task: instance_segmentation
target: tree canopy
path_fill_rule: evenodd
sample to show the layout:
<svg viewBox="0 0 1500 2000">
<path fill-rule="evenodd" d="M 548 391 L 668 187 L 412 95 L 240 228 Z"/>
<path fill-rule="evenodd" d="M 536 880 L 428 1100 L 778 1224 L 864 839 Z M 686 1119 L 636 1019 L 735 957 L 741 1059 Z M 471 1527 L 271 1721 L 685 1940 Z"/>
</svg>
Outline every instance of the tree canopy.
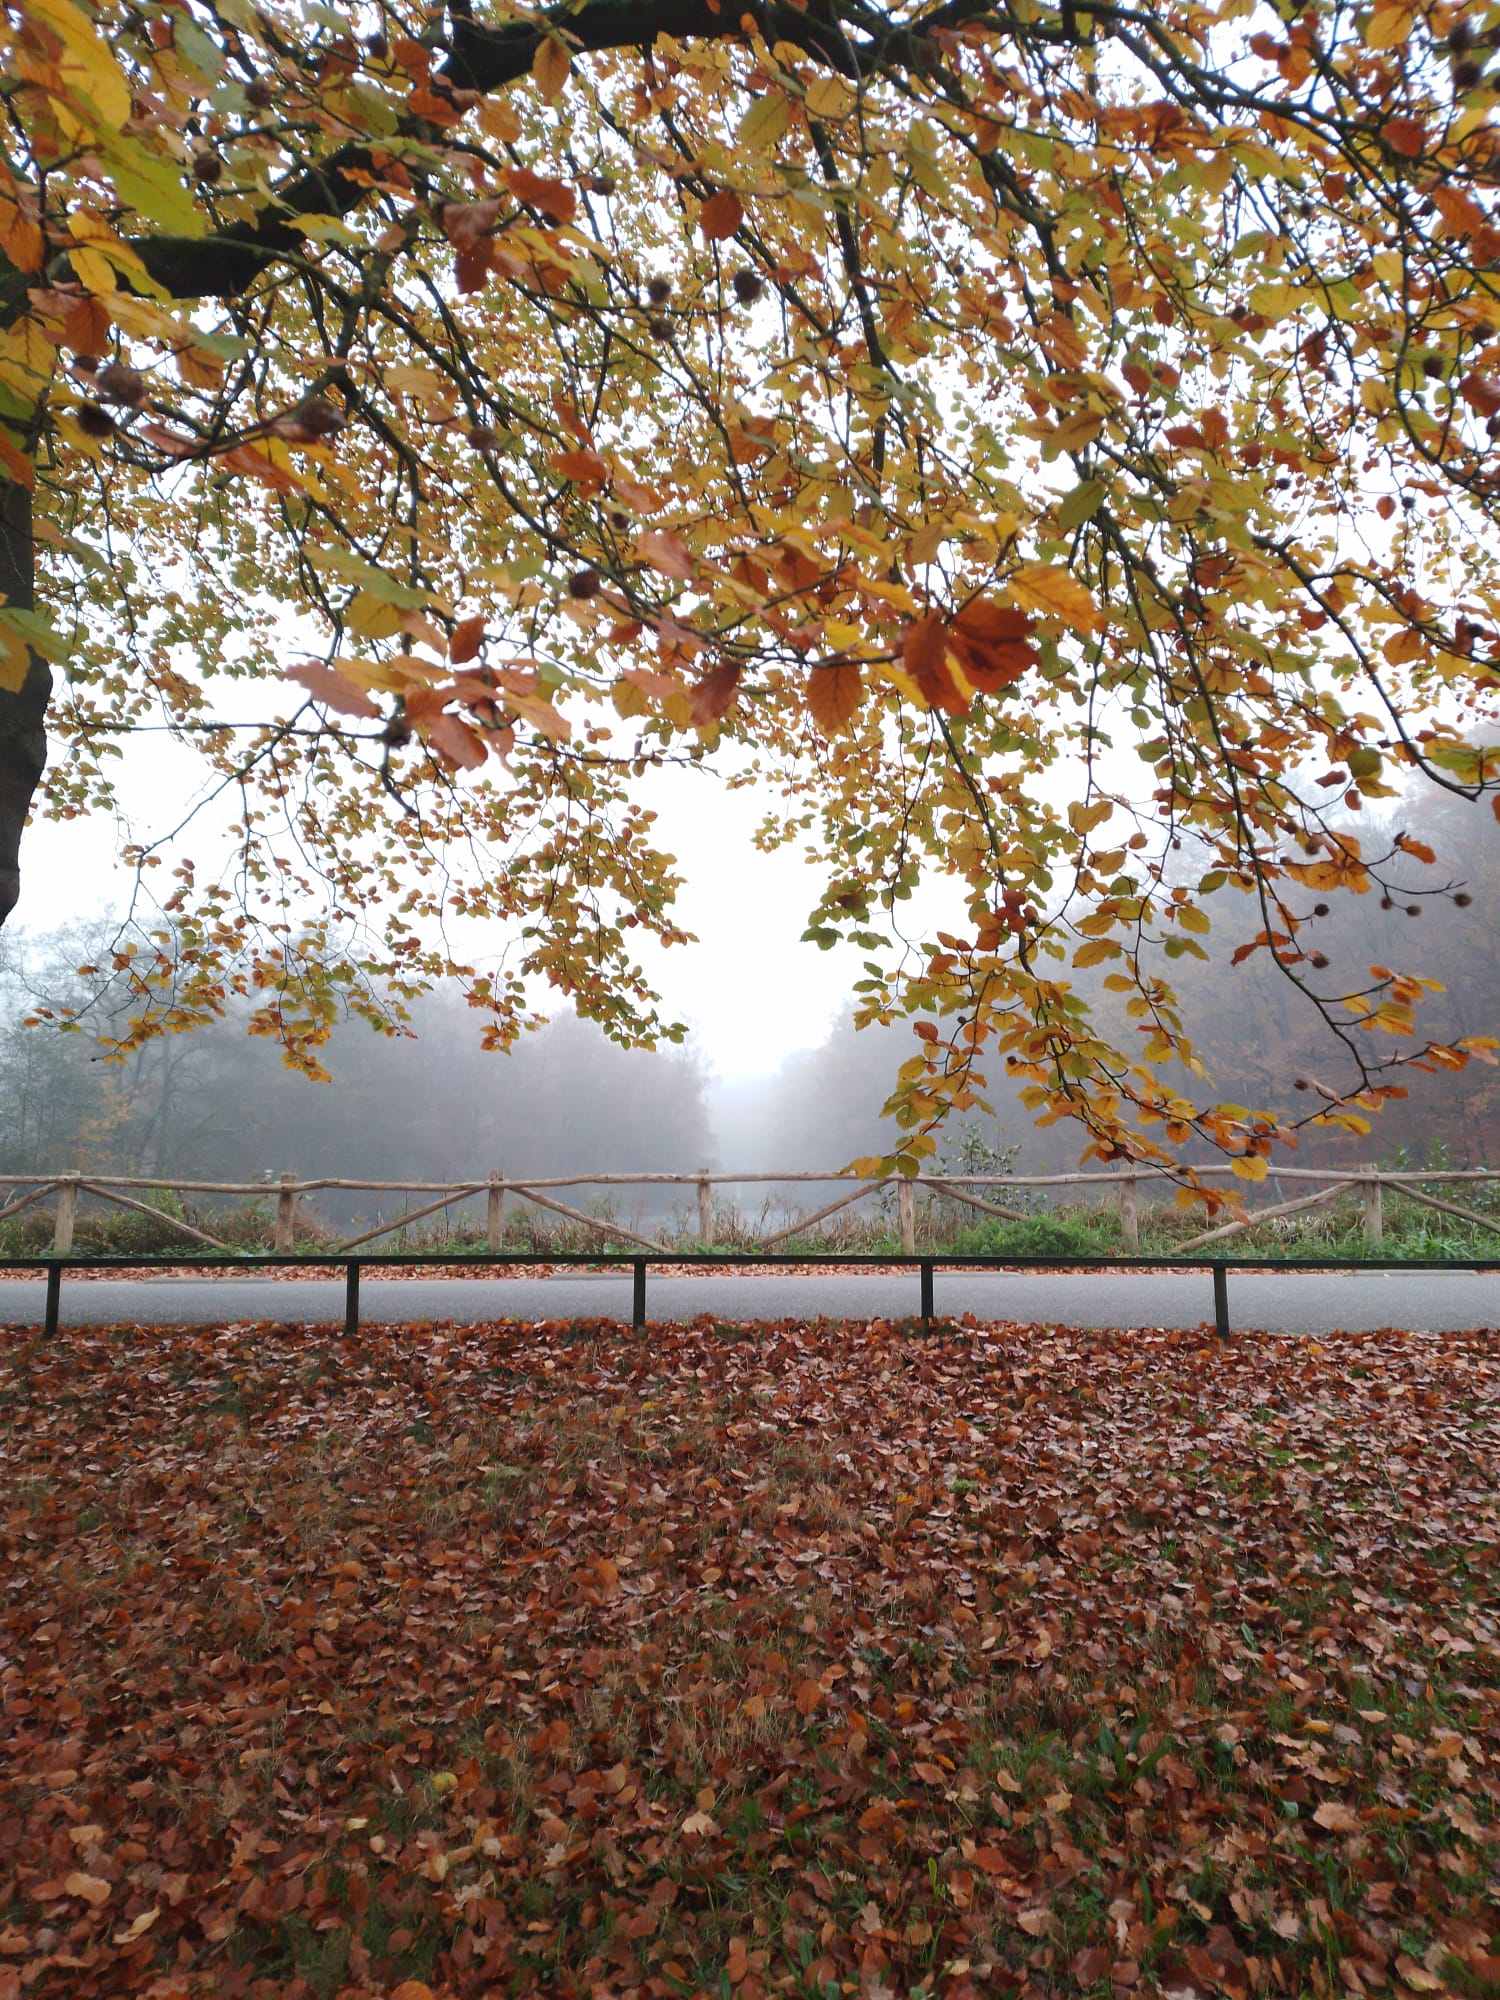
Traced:
<svg viewBox="0 0 1500 2000">
<path fill-rule="evenodd" d="M 58 814 L 108 810 L 116 757 L 148 718 L 191 740 L 238 811 L 233 869 L 204 872 L 178 846 L 135 857 L 177 871 L 149 944 L 119 964 L 140 998 L 138 1034 L 188 1024 L 251 992 L 254 1024 L 308 1065 L 339 1005 L 382 1015 L 451 967 L 442 920 L 479 915 L 521 939 L 503 974 L 470 979 L 492 1039 L 511 1041 L 542 976 L 622 1040 L 664 1028 L 631 932 L 674 938 L 674 861 L 657 850 L 638 784 L 660 762 L 710 760 L 777 800 L 764 837 L 805 839 L 826 863 L 810 936 L 863 948 L 862 1014 L 914 1016 L 921 1040 L 895 1099 L 905 1167 L 1002 1066 L 1100 1158 L 1165 1157 L 1190 1139 L 1228 1149 L 1251 1179 L 1308 1118 L 1356 1129 L 1412 1069 L 1455 1068 L 1488 1046 L 1423 1036 L 1421 957 L 1336 979 L 1316 938 L 1331 897 L 1375 893 L 1412 908 L 1458 887 L 1423 843 L 1352 818 L 1417 776 L 1472 801 L 1500 787 L 1493 732 L 1500 660 L 1500 232 L 1495 0 L 1317 0 L 1282 15 L 1250 1 L 942 0 L 627 0 L 336 10 L 312 0 L 33 0 L 7 5 L 0 208 L 0 908 L 15 901 L 20 829 L 36 784 Z M 1216 1103 L 1172 988 L 1172 961 L 1208 952 L 1205 900 L 1229 884 L 1244 897 L 1223 961 L 1265 952 L 1340 1041 L 1346 1068 L 1294 1108 Z M 910 942 L 902 906 L 925 876 L 952 881 L 952 927 Z M 1093 1021 L 1076 976 L 1098 965 L 1129 1032 Z"/>
</svg>

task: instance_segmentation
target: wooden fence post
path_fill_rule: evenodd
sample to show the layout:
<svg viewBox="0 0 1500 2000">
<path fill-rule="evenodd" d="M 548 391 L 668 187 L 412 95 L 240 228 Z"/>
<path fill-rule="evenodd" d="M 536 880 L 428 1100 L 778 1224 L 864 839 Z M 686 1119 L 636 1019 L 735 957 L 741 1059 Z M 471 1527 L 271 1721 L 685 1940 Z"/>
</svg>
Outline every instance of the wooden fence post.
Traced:
<svg viewBox="0 0 1500 2000">
<path fill-rule="evenodd" d="M 58 1182 L 53 1244 L 53 1253 L 60 1256 L 70 1254 L 73 1244 L 79 1188 L 79 1172 L 74 1170 L 59 1176 Z"/>
<path fill-rule="evenodd" d="M 1134 1254 L 1139 1248 L 1139 1224 L 1136 1174 L 1132 1170 L 1120 1178 L 1118 1199 L 1120 1230 L 1125 1247 Z"/>
<path fill-rule="evenodd" d="M 897 1183 L 897 1210 L 902 1252 L 909 1254 L 915 1252 L 914 1186 L 911 1180 L 903 1178 Z"/>
<path fill-rule="evenodd" d="M 697 1182 L 698 1237 L 701 1246 L 706 1249 L 714 1244 L 714 1217 L 711 1184 L 704 1171 Z"/>
<path fill-rule="evenodd" d="M 284 1172 L 280 1175 L 273 1248 L 276 1254 L 290 1254 L 294 1248 L 297 1192 L 296 1194 L 296 1173 Z"/>
<path fill-rule="evenodd" d="M 492 1171 L 489 1178 L 486 1221 L 487 1247 L 491 1252 L 498 1252 L 501 1244 L 503 1202 L 505 1189 L 504 1177 L 501 1173 Z"/>
<path fill-rule="evenodd" d="M 1361 1182 L 1364 1210 L 1364 1234 L 1369 1241 L 1377 1243 L 1383 1241 L 1383 1221 L 1382 1186 L 1379 1180 L 1371 1179 Z M 1375 1163 L 1366 1163 L 1367 1171 L 1373 1174 L 1379 1171 Z"/>
</svg>

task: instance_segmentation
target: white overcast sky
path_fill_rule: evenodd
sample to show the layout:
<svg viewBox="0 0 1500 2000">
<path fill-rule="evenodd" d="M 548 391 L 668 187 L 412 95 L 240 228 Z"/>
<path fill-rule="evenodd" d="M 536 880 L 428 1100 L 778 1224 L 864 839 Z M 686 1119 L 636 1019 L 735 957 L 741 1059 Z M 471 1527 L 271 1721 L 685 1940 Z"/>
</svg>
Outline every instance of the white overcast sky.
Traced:
<svg viewBox="0 0 1500 2000">
<path fill-rule="evenodd" d="M 711 1070 L 727 1081 L 769 1074 L 793 1051 L 820 1043 L 860 972 L 862 953 L 844 949 L 824 952 L 799 940 L 818 890 L 818 877 L 795 846 L 766 855 L 753 847 L 752 834 L 766 812 L 766 798 L 753 790 L 731 792 L 704 772 L 667 771 L 649 780 L 649 803 L 658 810 L 661 845 L 676 855 L 687 883 L 678 900 L 679 921 L 701 940 L 697 945 L 642 954 L 674 1017 L 686 1021 Z M 62 823 L 37 819 L 29 829 L 23 854 L 22 900 L 13 920 L 24 931 L 37 932 L 127 906 L 132 876 L 116 859 L 121 836 L 112 822 L 92 816 Z M 127 747 L 120 788 L 133 836 L 148 836 L 171 824 L 187 805 L 193 761 L 156 738 L 138 738 Z M 210 844 L 197 828 L 182 844 L 204 861 Z"/>
</svg>

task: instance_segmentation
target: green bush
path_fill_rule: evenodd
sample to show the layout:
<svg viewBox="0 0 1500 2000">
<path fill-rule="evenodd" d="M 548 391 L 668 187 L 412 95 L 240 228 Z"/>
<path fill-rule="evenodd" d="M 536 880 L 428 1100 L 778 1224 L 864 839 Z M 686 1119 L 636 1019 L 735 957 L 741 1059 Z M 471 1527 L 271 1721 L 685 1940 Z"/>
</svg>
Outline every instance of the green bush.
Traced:
<svg viewBox="0 0 1500 2000">
<path fill-rule="evenodd" d="M 1042 1213 L 1021 1222 L 994 1221 L 971 1231 L 954 1246 L 956 1250 L 1009 1258 L 1078 1256 L 1091 1258 L 1106 1255 L 1116 1247 L 1093 1222 L 1084 1222 Z"/>
</svg>

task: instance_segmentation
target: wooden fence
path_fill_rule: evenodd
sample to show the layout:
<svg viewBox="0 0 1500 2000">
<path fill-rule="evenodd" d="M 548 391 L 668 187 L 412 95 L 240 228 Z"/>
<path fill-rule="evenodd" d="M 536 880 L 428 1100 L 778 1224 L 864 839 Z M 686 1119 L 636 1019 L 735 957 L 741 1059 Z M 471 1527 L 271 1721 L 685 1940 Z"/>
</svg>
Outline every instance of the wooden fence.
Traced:
<svg viewBox="0 0 1500 2000">
<path fill-rule="evenodd" d="M 931 1175 L 852 1180 L 847 1172 L 786 1172 L 606 1173 L 512 1179 L 497 1171 L 480 1180 L 438 1183 L 321 1178 L 302 1180 L 290 1173 L 258 1182 L 196 1182 L 69 1171 L 46 1177 L 0 1174 L 0 1189 L 12 1191 L 0 1209 L 0 1221 L 51 1199 L 54 1204 L 53 1255 L 68 1256 L 72 1249 L 80 1194 L 149 1216 L 216 1252 L 233 1255 L 235 1250 L 196 1225 L 140 1197 L 150 1192 L 200 1196 L 276 1197 L 273 1249 L 284 1256 L 295 1249 L 298 1200 L 321 1191 L 430 1195 L 436 1197 L 337 1246 L 344 1253 L 474 1197 L 485 1197 L 487 1247 L 501 1248 L 503 1204 L 508 1197 L 523 1200 L 611 1238 L 669 1256 L 672 1248 L 612 1218 L 593 1216 L 557 1198 L 556 1189 L 601 1186 L 695 1188 L 699 1244 L 711 1249 L 715 1238 L 714 1187 L 765 1184 L 834 1184 L 848 1190 L 757 1241 L 755 1247 L 765 1251 L 872 1195 L 894 1188 L 902 1252 L 916 1251 L 916 1195 L 937 1196 L 1006 1220 L 1031 1220 L 1024 1212 L 973 1192 L 977 1189 L 1089 1188 L 1111 1195 L 1118 1207 L 1123 1245 L 1132 1252 L 1139 1248 L 1139 1196 L 1143 1184 L 1171 1178 L 1155 1169 L 1102 1173 Z M 1256 1225 L 1315 1208 L 1355 1189 L 1362 1195 L 1365 1233 L 1373 1243 L 1383 1240 L 1382 1192 L 1388 1188 L 1439 1212 L 1500 1233 L 1500 1220 L 1432 1194 L 1427 1184 L 1500 1181 L 1500 1170 L 1390 1171 L 1367 1165 L 1354 1168 L 1279 1167 L 1276 1180 L 1319 1184 L 1313 1192 L 1240 1214 L 1174 1247 L 1176 1255 L 1197 1250 Z M 1232 1175 L 1228 1164 L 1199 1168 L 1200 1176 Z"/>
</svg>

